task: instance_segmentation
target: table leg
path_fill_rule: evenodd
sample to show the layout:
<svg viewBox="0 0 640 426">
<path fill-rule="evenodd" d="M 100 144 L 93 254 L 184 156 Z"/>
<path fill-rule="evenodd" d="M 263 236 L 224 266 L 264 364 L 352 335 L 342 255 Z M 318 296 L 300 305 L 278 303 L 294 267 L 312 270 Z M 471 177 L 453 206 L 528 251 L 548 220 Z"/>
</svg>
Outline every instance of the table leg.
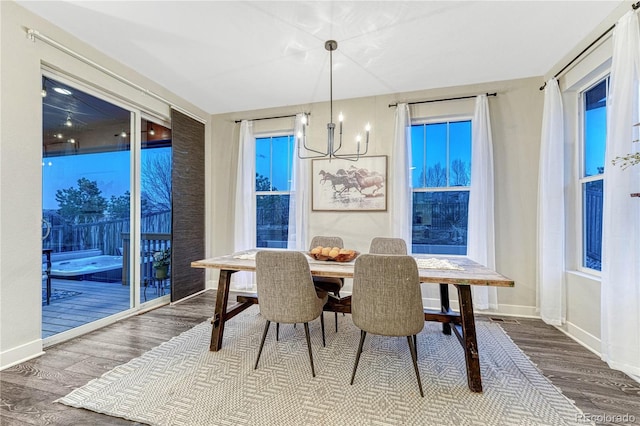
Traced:
<svg viewBox="0 0 640 426">
<path fill-rule="evenodd" d="M 439 283 L 440 289 L 441 312 L 447 314 L 450 312 L 450 308 L 449 291 L 448 284 Z M 451 335 L 451 325 L 448 323 L 443 323 L 442 328 L 443 334 L 447 335 Z"/>
<path fill-rule="evenodd" d="M 213 325 L 210 346 L 210 351 L 217 351 L 221 349 L 226 319 L 227 304 L 228 300 L 231 277 L 235 271 L 225 270 L 221 270 L 218 283 L 214 316 L 212 321 Z"/>
<path fill-rule="evenodd" d="M 471 391 L 476 392 L 482 392 L 481 374 L 476 334 L 471 291 L 471 285 L 456 285 L 458 292 L 460 310 L 462 333 L 462 340 L 465 357 L 467 373 L 468 385 Z"/>
</svg>

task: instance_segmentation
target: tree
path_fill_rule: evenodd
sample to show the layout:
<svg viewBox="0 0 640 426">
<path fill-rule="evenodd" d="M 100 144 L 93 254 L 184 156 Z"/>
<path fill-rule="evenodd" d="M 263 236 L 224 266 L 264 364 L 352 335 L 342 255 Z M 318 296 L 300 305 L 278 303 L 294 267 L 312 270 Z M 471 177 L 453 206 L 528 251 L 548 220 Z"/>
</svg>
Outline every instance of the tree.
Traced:
<svg viewBox="0 0 640 426">
<path fill-rule="evenodd" d="M 470 178 L 468 169 L 466 163 L 460 159 L 454 159 L 451 165 L 451 186 L 469 186 L 470 182 Z"/>
<path fill-rule="evenodd" d="M 75 224 L 96 222 L 104 217 L 104 213 L 107 207 L 107 200 L 101 195 L 101 191 L 98 187 L 96 181 L 91 181 L 83 177 L 77 180 L 77 188 L 72 188 L 57 190 L 55 197 L 59 207 L 58 213 L 68 221 Z"/>
<path fill-rule="evenodd" d="M 428 169 L 427 173 L 427 177 L 426 186 L 429 187 L 442 187 L 446 186 L 446 171 L 444 167 L 443 167 L 441 163 L 437 163 Z"/>
<path fill-rule="evenodd" d="M 110 219 L 128 219 L 130 212 L 130 192 L 126 190 L 125 194 L 117 197 L 112 195 L 108 203 L 107 208 L 107 214 Z"/>
<path fill-rule="evenodd" d="M 144 214 L 171 211 L 171 200 L 172 182 L 171 173 L 171 156 L 169 152 L 156 155 L 147 155 L 142 164 L 141 175 L 141 186 L 142 190 L 141 195 L 142 210 Z"/>
</svg>

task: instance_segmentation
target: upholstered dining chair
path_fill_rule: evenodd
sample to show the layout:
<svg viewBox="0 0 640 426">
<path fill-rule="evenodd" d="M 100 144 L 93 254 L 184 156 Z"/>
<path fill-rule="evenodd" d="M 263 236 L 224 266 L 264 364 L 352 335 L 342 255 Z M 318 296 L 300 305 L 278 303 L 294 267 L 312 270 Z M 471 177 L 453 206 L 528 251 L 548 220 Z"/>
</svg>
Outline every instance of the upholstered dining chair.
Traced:
<svg viewBox="0 0 640 426">
<path fill-rule="evenodd" d="M 340 298 L 340 291 L 344 284 L 344 279 L 335 277 L 315 277 L 314 275 L 313 280 L 316 287 L 331 293 Z M 328 236 L 314 236 L 310 245 L 310 250 L 318 246 L 327 247 L 333 247 L 344 248 L 342 237 Z M 338 327 L 337 312 L 335 314 L 335 331 L 338 332 Z"/>
<path fill-rule="evenodd" d="M 303 323 L 305 331 L 307 345 L 312 374 L 315 378 L 315 372 L 308 323 L 316 318 L 320 317 L 323 347 L 325 343 L 323 308 L 327 300 L 327 293 L 314 287 L 312 278 L 307 260 L 303 253 L 292 251 L 272 251 L 267 250 L 256 253 L 256 271 L 257 289 L 260 312 L 266 321 L 254 369 L 257 368 L 269 327 L 271 322 L 290 324 Z"/>
<path fill-rule="evenodd" d="M 406 336 L 421 396 L 424 396 L 417 362 L 416 335 L 424 328 L 424 313 L 422 303 L 418 270 L 416 262 L 411 256 L 403 255 L 362 254 L 355 261 L 351 306 L 353 323 L 361 330 L 361 335 L 350 384 L 353 385 L 354 380 L 366 335 L 370 333 L 385 336 Z"/>
<path fill-rule="evenodd" d="M 374 254 L 388 254 L 407 255 L 407 246 L 405 241 L 401 238 L 376 237 L 371 241 L 370 246 L 369 253 Z"/>
</svg>

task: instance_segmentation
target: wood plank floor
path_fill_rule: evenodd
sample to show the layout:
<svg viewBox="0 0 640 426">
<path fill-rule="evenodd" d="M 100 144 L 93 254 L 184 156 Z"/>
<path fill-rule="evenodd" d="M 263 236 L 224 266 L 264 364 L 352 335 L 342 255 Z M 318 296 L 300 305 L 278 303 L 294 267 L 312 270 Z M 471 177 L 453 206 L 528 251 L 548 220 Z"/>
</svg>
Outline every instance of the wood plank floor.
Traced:
<svg viewBox="0 0 640 426">
<path fill-rule="evenodd" d="M 212 315 L 216 292 L 210 291 L 174 306 L 165 306 L 125 320 L 61 344 L 48 348 L 45 355 L 0 372 L 0 424 L 4 426 L 23 425 L 109 425 L 136 424 L 128 421 L 52 402 L 117 366 L 134 358 L 205 320 Z M 586 413 L 593 415 L 622 416 L 626 414 L 634 418 L 634 422 L 597 422 L 597 424 L 640 424 L 640 385 L 623 374 L 610 369 L 596 356 L 554 328 L 538 320 L 529 319 L 495 318 L 514 341 L 551 380 L 557 386 Z M 489 321 L 492 317 L 478 316 L 478 321 Z"/>
<path fill-rule="evenodd" d="M 47 306 L 43 300 L 42 312 L 42 338 L 48 337 L 129 309 L 130 305 L 130 286 L 124 286 L 119 282 L 108 282 L 84 280 L 54 279 L 52 281 L 52 293 L 56 293 L 56 290 L 64 292 L 73 292 L 78 294 L 58 299 L 54 297 Z M 148 301 L 166 294 L 170 293 L 170 289 L 166 288 L 159 289 L 148 287 L 140 296 L 142 302 Z"/>
</svg>

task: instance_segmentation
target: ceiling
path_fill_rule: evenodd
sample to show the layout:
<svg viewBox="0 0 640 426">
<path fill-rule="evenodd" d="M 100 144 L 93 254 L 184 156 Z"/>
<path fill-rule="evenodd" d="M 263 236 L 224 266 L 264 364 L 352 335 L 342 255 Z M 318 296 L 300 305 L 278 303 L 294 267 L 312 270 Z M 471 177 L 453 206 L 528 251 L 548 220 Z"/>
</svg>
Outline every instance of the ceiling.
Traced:
<svg viewBox="0 0 640 426">
<path fill-rule="evenodd" d="M 320 102 L 329 100 L 329 53 L 324 46 L 326 40 L 335 39 L 339 47 L 333 54 L 333 100 L 539 76 L 543 76 L 561 61 L 619 5 L 620 1 L 395 1 L 374 2 L 360 1 L 253 1 L 16 1 L 21 5 L 144 75 L 207 112 L 213 114 Z"/>
</svg>

